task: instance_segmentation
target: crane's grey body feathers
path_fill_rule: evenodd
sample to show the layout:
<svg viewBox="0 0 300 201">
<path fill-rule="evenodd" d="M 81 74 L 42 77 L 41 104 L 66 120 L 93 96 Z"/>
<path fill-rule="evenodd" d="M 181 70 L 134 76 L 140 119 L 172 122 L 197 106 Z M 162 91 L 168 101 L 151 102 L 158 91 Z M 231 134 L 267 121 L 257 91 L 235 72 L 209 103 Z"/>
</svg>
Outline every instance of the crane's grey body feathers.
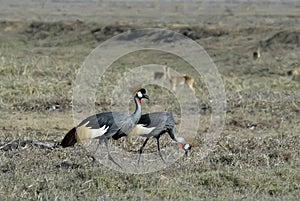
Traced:
<svg viewBox="0 0 300 201">
<path fill-rule="evenodd" d="M 155 113 L 150 113 L 142 115 L 138 123 L 138 126 L 140 123 L 143 127 L 152 128 L 156 128 L 149 133 L 140 133 L 139 135 L 143 136 L 144 137 L 151 137 L 159 135 L 163 132 L 167 132 L 169 129 L 173 129 L 175 126 L 174 120 L 172 115 L 170 113 L 166 112 L 153 112 Z"/>
<path fill-rule="evenodd" d="M 121 132 L 113 136 L 114 137 L 112 138 L 116 140 L 124 136 L 130 135 L 131 137 L 136 136 L 151 137 L 155 137 L 160 135 L 171 130 L 173 131 L 170 134 L 171 138 L 175 140 L 175 123 L 172 114 L 167 112 L 153 112 L 155 113 L 150 113 L 144 114 L 142 115 L 134 128 L 129 134 L 121 133 Z"/>
<path fill-rule="evenodd" d="M 131 118 L 131 115 L 119 112 L 107 112 L 98 114 L 89 117 L 84 120 L 77 126 L 78 128 L 83 126 L 88 128 L 92 130 L 96 130 L 99 129 L 103 130 L 103 126 L 104 127 L 106 132 L 102 136 L 108 138 L 119 132 L 124 133 L 128 133 L 134 128 L 136 124 L 135 125 L 134 119 Z M 100 138 L 101 136 L 94 136 L 96 137 L 91 137 L 94 138 Z"/>
<path fill-rule="evenodd" d="M 181 137 L 177 137 L 176 135 L 175 128 L 175 122 L 172 114 L 168 112 L 155 112 L 153 113 L 143 114 L 139 120 L 137 125 L 135 127 L 128 135 L 129 136 L 139 136 L 146 137 L 146 139 L 139 151 L 139 153 L 138 164 L 140 161 L 140 157 L 142 153 L 145 146 L 150 138 L 152 137 L 156 138 L 157 142 L 157 146 L 159 155 L 164 162 L 166 162 L 165 161 L 162 156 L 160 149 L 160 144 L 159 139 L 163 134 L 167 132 L 172 139 L 177 142 L 183 145 L 182 147 L 183 147 L 186 152 L 190 149 L 190 145 L 186 143 L 185 139 Z M 114 134 L 113 139 L 118 139 L 128 134 L 119 133 L 115 135 Z"/>
</svg>

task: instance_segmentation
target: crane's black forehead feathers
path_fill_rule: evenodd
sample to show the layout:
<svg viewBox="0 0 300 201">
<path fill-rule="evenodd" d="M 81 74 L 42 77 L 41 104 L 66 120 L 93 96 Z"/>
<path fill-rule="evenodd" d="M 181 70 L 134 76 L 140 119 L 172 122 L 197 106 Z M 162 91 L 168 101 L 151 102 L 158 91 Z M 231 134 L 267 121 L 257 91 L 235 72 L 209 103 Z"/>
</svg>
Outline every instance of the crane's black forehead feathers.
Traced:
<svg viewBox="0 0 300 201">
<path fill-rule="evenodd" d="M 142 88 L 138 91 L 141 92 L 142 94 L 146 94 L 146 90 L 143 88 Z"/>
</svg>

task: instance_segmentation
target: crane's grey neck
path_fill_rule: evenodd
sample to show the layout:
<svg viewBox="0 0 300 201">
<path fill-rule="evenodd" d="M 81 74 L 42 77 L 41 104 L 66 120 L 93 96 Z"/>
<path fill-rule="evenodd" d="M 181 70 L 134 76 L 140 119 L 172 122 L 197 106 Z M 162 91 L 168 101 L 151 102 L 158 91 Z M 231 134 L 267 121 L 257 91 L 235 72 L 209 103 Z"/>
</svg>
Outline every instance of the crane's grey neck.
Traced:
<svg viewBox="0 0 300 201">
<path fill-rule="evenodd" d="M 174 126 L 173 128 L 171 128 L 168 132 L 171 138 L 177 142 L 182 144 L 186 144 L 186 142 L 184 138 L 182 137 L 177 137 Z"/>
<path fill-rule="evenodd" d="M 186 144 L 186 142 L 184 138 L 182 137 L 177 137 L 176 135 L 174 136 L 176 141 L 182 144 Z"/>
<path fill-rule="evenodd" d="M 139 102 L 138 96 L 137 98 L 135 95 L 134 100 L 136 108 L 134 113 L 130 115 L 132 116 L 131 117 L 134 123 L 137 124 L 141 116 L 142 111 L 141 104 Z"/>
</svg>

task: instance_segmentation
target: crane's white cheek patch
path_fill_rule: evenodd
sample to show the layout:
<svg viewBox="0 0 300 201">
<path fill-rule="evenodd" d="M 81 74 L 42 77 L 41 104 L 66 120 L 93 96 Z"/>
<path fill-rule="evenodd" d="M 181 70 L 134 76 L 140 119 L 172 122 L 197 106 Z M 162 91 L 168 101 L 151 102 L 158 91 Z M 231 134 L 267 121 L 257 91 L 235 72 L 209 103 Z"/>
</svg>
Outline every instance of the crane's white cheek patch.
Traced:
<svg viewBox="0 0 300 201">
<path fill-rule="evenodd" d="M 192 147 L 188 144 L 185 144 L 184 147 L 185 150 L 188 150 Z"/>
<path fill-rule="evenodd" d="M 109 127 L 108 125 L 106 128 L 106 125 L 102 126 L 101 128 L 97 129 L 91 129 L 90 127 L 91 138 L 96 138 L 101 136 L 105 134 L 107 131 Z"/>
<path fill-rule="evenodd" d="M 141 92 L 139 91 L 137 94 L 139 98 L 142 98 L 143 96 Z"/>
</svg>

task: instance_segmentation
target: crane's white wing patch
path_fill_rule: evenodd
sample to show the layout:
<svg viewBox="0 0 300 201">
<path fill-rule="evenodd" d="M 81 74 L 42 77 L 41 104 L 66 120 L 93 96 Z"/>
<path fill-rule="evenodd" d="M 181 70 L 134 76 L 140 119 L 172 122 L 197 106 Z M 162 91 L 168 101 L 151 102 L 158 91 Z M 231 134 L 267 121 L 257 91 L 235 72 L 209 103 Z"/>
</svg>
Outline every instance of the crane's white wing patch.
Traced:
<svg viewBox="0 0 300 201">
<path fill-rule="evenodd" d="M 131 131 L 131 132 L 126 135 L 130 138 L 131 138 L 135 136 L 143 135 L 151 133 L 156 127 L 151 127 L 149 128 L 142 124 L 137 124 Z"/>
<path fill-rule="evenodd" d="M 96 138 L 101 136 L 105 134 L 107 131 L 109 127 L 108 125 L 107 128 L 105 124 L 104 126 L 101 126 L 103 127 L 97 129 L 93 129 L 90 127 L 89 126 L 91 137 L 92 138 Z"/>
<path fill-rule="evenodd" d="M 149 127 L 149 128 L 142 124 L 137 124 L 136 127 L 136 131 L 138 135 L 142 135 L 151 133 L 156 127 Z"/>
</svg>

